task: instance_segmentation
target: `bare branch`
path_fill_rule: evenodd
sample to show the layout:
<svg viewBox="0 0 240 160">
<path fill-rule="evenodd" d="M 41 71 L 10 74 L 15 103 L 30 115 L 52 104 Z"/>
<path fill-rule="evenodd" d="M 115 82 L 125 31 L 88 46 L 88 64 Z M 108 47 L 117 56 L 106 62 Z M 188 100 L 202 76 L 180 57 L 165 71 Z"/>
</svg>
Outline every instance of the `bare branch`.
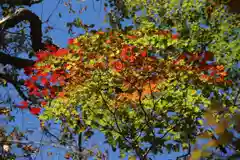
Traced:
<svg viewBox="0 0 240 160">
<path fill-rule="evenodd" d="M 16 57 L 11 56 L 3 53 L 1 51 L 0 53 L 0 63 L 4 64 L 4 65 L 8 64 L 12 65 L 17 68 L 19 69 L 22 68 L 26 67 L 31 66 L 35 63 L 33 60 L 24 59 Z"/>
<path fill-rule="evenodd" d="M 42 42 L 42 23 L 38 16 L 36 14 L 25 8 L 20 8 L 12 15 L 10 15 L 0 20 L 0 29 L 5 30 L 11 28 L 12 28 L 19 23 L 26 20 L 27 21 L 30 23 L 30 27 L 31 31 L 30 32 L 32 43 L 32 47 L 34 51 L 40 51 L 38 50 L 43 49 L 44 46 Z"/>
<path fill-rule="evenodd" d="M 18 82 L 13 79 L 13 77 L 8 76 L 10 75 L 0 74 L 0 78 L 6 79 L 5 80 L 9 83 L 10 83 L 14 86 L 16 90 L 19 94 L 22 99 L 26 101 L 28 100 L 28 97 L 26 96 L 25 95 L 19 88 L 17 85 L 17 84 L 21 84 L 20 85 L 24 83 L 20 81 Z"/>
<path fill-rule="evenodd" d="M 26 5 L 30 6 L 34 4 L 40 3 L 44 0 L 0 0 L 0 5 L 7 4 L 16 6 L 21 5 Z"/>
<path fill-rule="evenodd" d="M 191 154 L 191 144 L 189 139 L 188 146 L 188 152 L 185 154 L 177 157 L 176 160 L 180 160 L 181 158 L 185 158 L 190 156 Z"/>
<path fill-rule="evenodd" d="M 67 146 L 64 146 L 60 144 L 52 143 L 41 142 L 31 141 L 17 140 L 7 140 L 7 142 L 13 143 L 28 144 L 36 144 L 45 145 L 52 146 L 57 148 L 68 149 L 73 149 L 73 147 L 74 147 L 75 151 L 77 151 L 77 149 L 75 149 L 76 148 L 78 147 L 72 146 L 71 147 Z M 5 143 L 5 141 L 1 142 L 0 140 L 0 143 Z"/>
<path fill-rule="evenodd" d="M 234 105 L 236 105 L 238 100 L 238 97 L 240 93 L 240 87 L 237 92 L 236 97 L 234 99 Z"/>
<path fill-rule="evenodd" d="M 23 85 L 23 82 L 22 81 L 16 82 L 17 81 L 13 79 L 13 77 L 8 76 L 10 75 L 0 73 L 0 78 L 2 78 L 6 80 L 8 82 L 14 84 L 18 84 Z"/>
<path fill-rule="evenodd" d="M 23 85 L 24 83 L 25 82 L 20 80 L 20 81 L 15 80 L 12 76 L 4 74 L 1 74 L 0 72 L 0 78 L 2 78 L 6 80 L 7 82 L 12 84 L 18 93 L 21 98 L 26 101 L 30 101 L 34 103 L 35 104 L 39 104 L 35 98 L 34 97 L 30 97 L 26 96 L 20 88 L 19 85 Z"/>
</svg>

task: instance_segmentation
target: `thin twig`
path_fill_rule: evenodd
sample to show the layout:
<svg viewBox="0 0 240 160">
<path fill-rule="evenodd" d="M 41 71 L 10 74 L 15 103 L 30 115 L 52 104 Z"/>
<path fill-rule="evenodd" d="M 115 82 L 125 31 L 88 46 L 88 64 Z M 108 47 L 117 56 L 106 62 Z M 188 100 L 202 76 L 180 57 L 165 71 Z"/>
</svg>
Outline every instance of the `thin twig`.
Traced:
<svg viewBox="0 0 240 160">
<path fill-rule="evenodd" d="M 190 154 L 191 156 L 191 144 L 189 139 L 188 142 L 189 140 L 188 145 L 188 152 L 185 154 L 177 157 L 176 160 L 180 160 L 180 158 L 185 158 L 189 156 Z"/>
</svg>

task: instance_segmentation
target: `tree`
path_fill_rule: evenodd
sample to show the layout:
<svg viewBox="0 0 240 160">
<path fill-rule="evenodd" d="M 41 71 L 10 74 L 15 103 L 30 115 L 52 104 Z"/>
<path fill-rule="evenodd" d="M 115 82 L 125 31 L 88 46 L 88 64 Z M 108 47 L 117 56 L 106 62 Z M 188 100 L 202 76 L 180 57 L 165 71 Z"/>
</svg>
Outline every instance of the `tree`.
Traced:
<svg viewBox="0 0 240 160">
<path fill-rule="evenodd" d="M 113 149 L 120 148 L 123 155 L 129 151 L 141 159 L 149 159 L 150 153 L 157 154 L 167 150 L 170 152 L 188 148 L 188 153 L 180 157 L 187 157 L 192 149 L 190 144 L 195 142 L 198 135 L 205 132 L 201 119 L 209 105 L 214 101 L 220 101 L 226 109 L 237 110 L 236 105 L 228 98 L 217 95 L 211 100 L 207 99 L 212 91 L 217 93 L 219 89 L 225 89 L 236 84 L 226 71 L 233 67 L 232 62 L 238 60 L 236 53 L 238 49 L 234 47 L 238 42 L 237 33 L 233 33 L 237 27 L 238 15 L 230 14 L 225 12 L 222 5 L 211 13 L 211 18 L 205 9 L 209 4 L 197 0 L 197 7 L 193 10 L 194 2 L 183 2 L 181 10 L 177 9 L 173 10 L 176 6 L 175 2 L 170 3 L 160 2 L 146 5 L 149 11 L 157 11 L 161 5 L 167 18 L 160 19 L 159 23 L 150 21 L 144 16 L 140 18 L 140 26 L 134 30 L 123 29 L 103 31 L 93 31 L 70 41 L 69 50 L 64 49 L 58 50 L 54 48 L 39 59 L 40 63 L 32 69 L 32 77 L 39 72 L 43 75 L 46 68 L 52 72 L 50 82 L 56 83 L 57 72 L 61 73 L 62 77 L 59 77 L 59 81 L 64 80 L 60 85 L 58 94 L 51 93 L 44 98 L 49 101 L 49 97 L 56 98 L 46 105 L 44 114 L 40 116 L 43 120 L 54 119 L 59 119 L 65 123 L 69 123 L 69 128 L 74 128 L 76 132 L 81 132 L 80 127 L 87 128 L 86 138 L 93 134 L 93 129 L 97 129 L 103 132 Z M 222 152 L 226 152 L 226 143 L 220 143 L 215 146 L 220 148 Z M 83 122 L 75 121 L 72 117 L 78 116 L 80 108 Z M 126 6 L 135 7 L 140 4 L 132 1 Z M 226 30 L 236 36 L 230 40 Z M 195 151 L 194 158 L 201 156 L 201 152 Z M 198 25 L 204 22 L 209 28 L 203 28 Z M 170 29 L 174 27 L 178 33 L 172 34 Z M 53 86 L 45 84 L 51 90 Z M 160 27 L 165 24 L 165 31 Z M 224 133 L 231 134 L 229 130 Z M 226 45 L 232 48 L 226 49 Z M 226 58 L 222 58 L 223 52 Z M 168 142 L 173 139 L 174 143 Z M 143 0 L 141 4 L 147 3 Z M 217 61 L 213 62 L 215 56 Z M 194 12 L 189 15 L 190 11 Z"/>
<path fill-rule="evenodd" d="M 238 34 L 236 30 L 238 26 L 239 16 L 225 11 L 222 4 L 212 9 L 211 13 L 207 10 L 212 5 L 204 1 L 189 2 L 183 1 L 178 7 L 175 0 L 168 3 L 164 1 L 151 3 L 143 1 L 113 1 L 117 9 L 110 11 L 110 20 L 114 29 L 109 29 L 105 31 L 92 31 L 69 41 L 69 49 L 60 49 L 56 46 L 39 43 L 32 46 L 41 46 L 36 50 L 38 59 L 37 63 L 23 66 L 30 77 L 24 84 L 29 90 L 31 100 L 27 99 L 23 102 L 23 108 L 28 106 L 34 115 L 39 113 L 39 107 L 31 107 L 30 100 L 40 104 L 46 111 L 39 117 L 43 120 L 55 119 L 61 121 L 65 130 L 62 132 L 69 133 L 73 128 L 73 133 L 84 133 L 86 139 L 90 137 L 95 129 L 102 131 L 105 135 L 108 143 L 113 149 L 120 148 L 123 158 L 125 153 L 130 152 L 132 156 L 136 156 L 143 160 L 151 158 L 151 154 L 176 151 L 187 149 L 187 153 L 180 157 L 188 157 L 191 153 L 191 144 L 195 143 L 198 135 L 208 131 L 202 124 L 202 118 L 210 119 L 205 112 L 212 101 L 220 101 L 223 108 L 228 110 L 222 115 L 232 117 L 227 111 L 236 112 L 238 109 L 234 99 L 238 99 L 238 91 L 234 90 L 237 83 L 235 78 L 237 73 L 233 68 L 233 64 L 239 60 Z M 120 21 L 126 18 L 133 18 L 135 25 L 122 28 Z M 226 90 L 230 85 L 234 91 L 228 95 L 218 94 L 219 89 Z M 226 142 L 208 146 L 212 147 L 218 147 L 224 152 L 228 146 Z M 89 32 L 89 26 L 83 25 L 76 20 L 74 24 L 78 27 L 83 27 Z M 199 150 L 195 150 L 192 158 L 198 158 L 202 154 Z M 147 13 L 140 16 L 136 14 L 140 10 Z M 210 99 L 208 98 L 212 91 L 215 95 Z M 200 27 L 199 24 L 205 24 L 205 28 Z M 172 32 L 173 27 L 178 33 Z M 215 121 L 220 121 L 218 116 Z M 82 115 L 79 121 L 79 114 Z M 230 133 L 230 130 L 223 133 Z"/>
<path fill-rule="evenodd" d="M 19 108 L 23 109 L 25 108 L 29 108 L 32 114 L 38 114 L 41 108 L 37 107 L 31 107 L 30 103 L 36 106 L 39 106 L 40 102 L 33 96 L 26 94 L 26 88 L 24 88 L 24 80 L 19 79 L 19 71 L 23 69 L 34 65 L 35 61 L 32 59 L 37 51 L 46 49 L 45 46 L 52 43 L 46 33 L 53 28 L 47 25 L 46 28 L 44 25 L 50 21 L 51 13 L 45 23 L 33 12 L 27 7 L 34 5 L 40 4 L 43 0 L 26 0 L 10 1 L 0 1 L 1 9 L 1 19 L 0 23 L 1 29 L 0 35 L 1 39 L 0 43 L 1 49 L 0 59 L 1 67 L 0 79 L 1 85 L 9 89 L 9 84 L 12 84 L 18 92 L 23 101 L 21 104 L 14 104 L 13 107 L 6 107 L 14 102 L 1 100 L 1 105 L 4 105 L 4 108 L 1 108 L 0 114 L 6 116 L 10 121 L 14 119 L 14 117 L 12 114 L 12 109 L 16 110 Z M 16 155 L 12 152 L 11 147 L 12 144 L 17 144 L 18 147 L 23 149 L 25 156 L 30 156 L 31 153 L 38 152 L 37 149 L 32 146 L 31 142 L 27 140 L 26 135 L 18 130 L 15 126 L 11 133 L 4 132 L 6 128 L 1 128 L 1 159 L 7 159 L 16 157 Z M 55 136 L 45 127 L 41 126 L 43 133 L 54 137 Z M 58 141 L 58 147 L 64 147 L 62 137 L 55 137 Z M 27 53 L 29 59 L 20 58 L 18 57 L 21 52 Z M 28 28 L 30 29 L 30 34 L 27 34 Z M 9 149 L 5 151 L 4 147 L 9 147 Z M 45 29 L 45 33 L 43 35 L 42 30 Z M 5 96 L 1 93 L 1 98 Z M 62 1 L 60 0 L 57 2 L 59 3 Z M 27 22 L 29 22 L 29 27 Z M 29 103 L 26 103 L 27 100 Z"/>
</svg>

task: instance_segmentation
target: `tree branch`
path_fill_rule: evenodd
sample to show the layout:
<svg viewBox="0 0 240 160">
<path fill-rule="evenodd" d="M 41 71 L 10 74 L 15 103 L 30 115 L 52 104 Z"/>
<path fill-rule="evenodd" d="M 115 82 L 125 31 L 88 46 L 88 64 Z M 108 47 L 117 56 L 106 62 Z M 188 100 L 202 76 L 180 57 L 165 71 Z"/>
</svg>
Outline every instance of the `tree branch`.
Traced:
<svg viewBox="0 0 240 160">
<path fill-rule="evenodd" d="M 180 160 L 181 158 L 185 158 L 191 155 L 191 144 L 189 139 L 188 146 L 188 152 L 187 153 L 177 157 L 176 160 Z"/>
<path fill-rule="evenodd" d="M 4 65 L 8 64 L 12 65 L 17 68 L 19 69 L 22 68 L 26 67 L 31 66 L 35 63 L 35 61 L 26 59 L 22 59 L 22 58 L 15 57 L 5 54 L 1 52 L 0 53 L 0 63 L 4 64 Z"/>
<path fill-rule="evenodd" d="M 21 98 L 26 101 L 30 101 L 34 103 L 34 104 L 38 104 L 37 100 L 32 97 L 29 97 L 25 95 L 18 85 L 22 85 L 25 83 L 22 81 L 18 81 L 16 80 L 12 77 L 8 75 L 4 74 L 1 74 L 0 72 L 0 78 L 2 78 L 6 80 L 7 82 L 12 84 L 18 93 Z"/>
<path fill-rule="evenodd" d="M 17 84 L 24 84 L 20 81 L 18 82 L 13 79 L 13 78 L 9 76 L 4 74 L 0 74 L 0 78 L 2 78 L 6 80 L 7 82 L 12 84 L 15 88 L 19 94 L 22 99 L 26 101 L 28 100 L 28 96 L 27 98 L 24 93 L 18 88 Z"/>
<path fill-rule="evenodd" d="M 32 47 L 34 51 L 39 51 L 39 50 L 44 48 L 44 46 L 42 42 L 42 23 L 38 16 L 29 10 L 25 8 L 18 8 L 20 9 L 16 10 L 14 14 L 6 17 L 1 20 L 0 21 L 0 28 L 1 30 L 5 30 L 11 28 L 12 28 L 17 24 L 23 21 L 29 21 L 30 25 L 30 29 L 31 29 L 30 33 L 32 42 Z"/>
<path fill-rule="evenodd" d="M 34 4 L 40 3 L 44 0 L 0 0 L 0 5 L 7 4 L 17 6 L 22 5 L 26 5 L 30 6 Z"/>
</svg>

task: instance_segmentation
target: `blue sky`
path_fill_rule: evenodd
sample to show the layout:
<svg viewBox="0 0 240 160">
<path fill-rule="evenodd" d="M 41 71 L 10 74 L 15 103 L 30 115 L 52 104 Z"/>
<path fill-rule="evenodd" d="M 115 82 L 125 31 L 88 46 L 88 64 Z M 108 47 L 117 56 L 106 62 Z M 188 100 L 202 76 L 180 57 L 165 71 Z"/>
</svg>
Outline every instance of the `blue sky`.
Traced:
<svg viewBox="0 0 240 160">
<path fill-rule="evenodd" d="M 52 12 L 54 9 L 54 11 L 48 23 L 55 28 L 50 34 L 53 40 L 53 42 L 61 47 L 67 47 L 67 39 L 71 37 L 68 33 L 66 26 L 66 22 L 72 21 L 76 15 L 72 15 L 68 13 L 67 7 L 60 3 L 56 10 L 55 10 L 58 0 L 45 0 L 42 4 L 38 4 L 31 7 L 30 9 L 40 17 L 44 22 Z M 103 10 L 103 2 L 100 9 L 100 3 L 93 0 L 88 0 L 84 2 L 75 2 L 78 0 L 73 0 L 73 4 L 74 8 L 79 10 L 82 5 L 83 8 L 86 4 L 88 6 L 87 11 L 82 14 L 78 14 L 82 21 L 87 24 L 95 24 L 96 28 L 104 28 L 109 27 L 108 24 L 104 23 L 104 16 L 105 14 Z M 42 140 L 48 142 L 49 142 L 49 138 L 45 136 L 42 137 L 43 134 L 41 132 L 38 119 L 30 114 L 28 111 L 22 111 L 18 110 L 15 114 L 16 114 L 16 121 L 11 125 L 17 124 L 21 130 L 29 130 L 29 132 L 33 131 L 33 133 L 29 134 L 29 140 L 32 141 L 38 142 Z M 56 148 L 49 145 L 43 145 L 40 150 L 41 152 L 37 155 L 36 160 L 62 160 L 64 156 L 65 149 Z M 118 160 L 118 150 L 115 154 L 111 151 L 111 147 L 103 144 L 104 137 L 101 133 L 97 133 L 89 142 L 85 144 L 89 148 L 95 144 L 96 144 L 100 147 L 104 147 L 105 149 L 109 149 L 109 160 Z M 152 159 L 161 160 L 170 160 L 174 159 L 178 156 L 182 155 L 184 153 L 174 153 L 168 154 L 159 155 Z M 10 85 L 9 90 L 0 91 L 1 93 L 8 92 L 12 97 L 16 97 L 14 100 L 17 103 L 22 100 L 16 96 L 18 95 Z M 58 129 L 58 125 L 54 125 L 56 129 L 51 130 L 55 135 L 59 135 Z M 82 30 L 76 30 L 76 36 L 79 34 L 83 34 Z M 47 152 L 53 152 L 52 156 L 47 156 Z M 61 19 L 58 15 L 60 13 L 63 15 Z M 95 10 L 93 9 L 93 5 L 95 6 Z M 22 56 L 24 57 L 24 53 Z"/>
</svg>

